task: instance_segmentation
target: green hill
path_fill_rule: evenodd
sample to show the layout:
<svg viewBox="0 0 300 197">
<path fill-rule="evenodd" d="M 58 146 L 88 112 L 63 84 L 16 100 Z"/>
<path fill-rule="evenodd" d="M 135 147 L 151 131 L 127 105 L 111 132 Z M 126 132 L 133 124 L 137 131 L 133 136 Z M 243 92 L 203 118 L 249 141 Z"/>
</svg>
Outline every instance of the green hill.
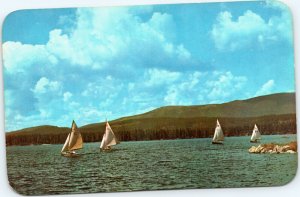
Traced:
<svg viewBox="0 0 300 197">
<path fill-rule="evenodd" d="M 116 135 L 120 141 L 139 140 L 169 139 L 203 137 L 210 137 L 213 135 L 216 119 L 220 120 L 223 129 L 226 136 L 241 135 L 248 135 L 250 134 L 254 124 L 258 124 L 259 128 L 263 134 L 275 134 L 296 133 L 296 118 L 295 93 L 280 93 L 257 97 L 245 100 L 238 100 L 221 104 L 215 104 L 192 106 L 168 106 L 159 108 L 143 114 L 125 117 L 111 121 L 110 124 Z M 39 126 L 6 133 L 6 145 L 48 144 L 49 143 L 63 143 L 70 128 L 50 126 Z M 85 142 L 92 142 L 101 140 L 105 127 L 105 123 L 96 123 L 79 127 Z"/>
<path fill-rule="evenodd" d="M 121 118 L 124 119 L 134 119 L 160 117 L 178 118 L 185 117 L 185 118 L 198 117 L 254 117 L 270 115 L 290 114 L 296 112 L 295 101 L 295 93 L 279 93 L 265 96 L 261 96 L 245 100 L 238 100 L 226 103 L 220 104 L 215 104 L 192 106 L 170 106 L 162 107 L 146 113 L 129 117 Z"/>
</svg>

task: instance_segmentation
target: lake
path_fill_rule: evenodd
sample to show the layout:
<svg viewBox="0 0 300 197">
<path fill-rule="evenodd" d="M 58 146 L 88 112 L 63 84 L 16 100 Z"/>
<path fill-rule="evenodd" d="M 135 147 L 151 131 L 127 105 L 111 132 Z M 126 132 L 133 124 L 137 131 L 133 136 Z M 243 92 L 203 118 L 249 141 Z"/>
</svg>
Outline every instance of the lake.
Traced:
<svg viewBox="0 0 300 197">
<path fill-rule="evenodd" d="M 114 147 L 112 152 L 99 152 L 99 143 L 84 143 L 84 149 L 77 152 L 82 156 L 75 158 L 67 158 L 60 155 L 61 145 L 13 146 L 7 148 L 7 156 L 8 176 L 10 184 L 19 194 L 28 195 L 83 193 L 127 191 L 173 189 L 202 188 L 252 187 L 273 186 L 278 186 L 286 184 L 295 176 L 297 168 L 297 154 L 249 154 L 248 150 L 251 146 L 259 144 L 249 143 L 250 136 L 242 137 L 226 137 L 223 145 L 212 145 L 210 138 L 149 141 L 123 142 Z M 296 135 L 275 135 L 271 136 L 262 136 L 262 143 L 274 142 L 279 143 L 284 143 L 296 140 Z"/>
</svg>

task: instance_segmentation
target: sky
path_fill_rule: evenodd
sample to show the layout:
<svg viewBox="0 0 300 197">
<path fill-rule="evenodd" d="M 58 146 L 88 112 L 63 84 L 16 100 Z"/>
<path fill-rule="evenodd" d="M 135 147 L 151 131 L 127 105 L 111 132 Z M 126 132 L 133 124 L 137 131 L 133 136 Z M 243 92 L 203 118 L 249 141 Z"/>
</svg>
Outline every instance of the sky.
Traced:
<svg viewBox="0 0 300 197">
<path fill-rule="evenodd" d="M 73 119 L 80 126 L 93 123 L 116 119 L 122 117 L 146 112 L 162 106 L 177 105 L 200 105 L 214 103 L 221 103 L 275 93 L 295 91 L 292 17 L 290 11 L 285 5 L 275 1 L 256 1 L 255 2 L 213 3 L 111 7 L 67 9 L 22 10 L 11 13 L 5 20 L 3 27 L 3 49 L 5 112 L 5 131 L 11 131 L 41 125 L 70 126 Z"/>
</svg>

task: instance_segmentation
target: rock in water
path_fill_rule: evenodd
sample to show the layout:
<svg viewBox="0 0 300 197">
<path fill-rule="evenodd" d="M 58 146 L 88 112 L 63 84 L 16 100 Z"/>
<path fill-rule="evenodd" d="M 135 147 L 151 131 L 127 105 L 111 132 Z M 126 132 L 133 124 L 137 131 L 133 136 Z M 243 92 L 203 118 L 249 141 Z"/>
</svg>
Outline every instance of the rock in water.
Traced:
<svg viewBox="0 0 300 197">
<path fill-rule="evenodd" d="M 257 147 L 253 146 L 247 151 L 250 153 L 269 153 L 273 154 L 278 153 L 276 154 L 283 153 L 297 153 L 297 144 L 296 142 L 292 142 L 287 145 L 280 145 L 272 144 L 274 143 L 268 144 L 258 145 Z"/>
<path fill-rule="evenodd" d="M 248 150 L 250 153 L 255 153 L 256 148 L 257 147 L 253 146 Z"/>
</svg>

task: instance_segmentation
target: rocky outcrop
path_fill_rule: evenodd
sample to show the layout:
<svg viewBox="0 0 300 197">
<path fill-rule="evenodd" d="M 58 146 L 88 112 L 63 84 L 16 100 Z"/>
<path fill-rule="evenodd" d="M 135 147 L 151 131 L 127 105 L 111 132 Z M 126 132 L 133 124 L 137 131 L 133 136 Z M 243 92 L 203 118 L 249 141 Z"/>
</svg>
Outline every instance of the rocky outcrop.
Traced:
<svg viewBox="0 0 300 197">
<path fill-rule="evenodd" d="M 291 143 L 284 145 L 272 144 L 274 143 L 269 144 L 265 144 L 257 146 L 258 147 L 253 146 L 248 150 L 250 154 L 251 153 L 285 153 L 297 153 L 297 142 L 291 142 Z"/>
</svg>

